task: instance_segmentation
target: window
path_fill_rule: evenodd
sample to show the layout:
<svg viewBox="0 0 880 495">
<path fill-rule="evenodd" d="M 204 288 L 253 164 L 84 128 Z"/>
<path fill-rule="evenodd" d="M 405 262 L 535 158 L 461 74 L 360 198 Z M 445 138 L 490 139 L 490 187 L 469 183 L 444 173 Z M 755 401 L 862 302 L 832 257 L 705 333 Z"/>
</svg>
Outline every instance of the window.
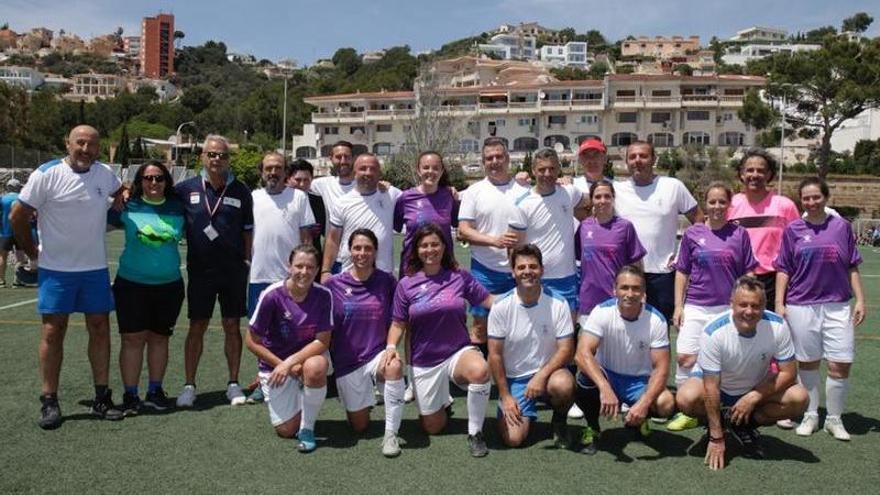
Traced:
<svg viewBox="0 0 880 495">
<path fill-rule="evenodd" d="M 565 125 L 567 120 L 565 115 L 551 115 L 549 116 L 548 117 L 548 124 L 550 125 L 557 124 L 561 125 Z"/>
<path fill-rule="evenodd" d="M 536 122 L 534 118 L 522 118 L 518 119 L 518 125 L 522 127 L 529 126 L 533 126 L 537 123 Z"/>
<path fill-rule="evenodd" d="M 339 128 L 337 127 L 332 127 L 328 126 L 323 128 L 323 133 L 326 135 L 338 135 L 339 133 Z"/>
<path fill-rule="evenodd" d="M 373 153 L 377 155 L 387 155 L 391 154 L 392 145 L 389 143 L 376 143 L 373 147 Z"/>
<path fill-rule="evenodd" d="M 733 132 L 723 132 L 718 137 L 718 146 L 744 146 L 745 136 L 743 133 Z"/>
<path fill-rule="evenodd" d="M 637 135 L 633 133 L 622 132 L 620 133 L 616 133 L 612 135 L 611 144 L 613 146 L 626 146 L 638 139 Z"/>
<path fill-rule="evenodd" d="M 647 136 L 647 141 L 655 147 L 659 148 L 662 147 L 670 147 L 674 146 L 674 136 L 670 133 L 654 133 Z"/>
<path fill-rule="evenodd" d="M 615 95 L 619 98 L 633 98 L 637 95 L 636 94 L 635 90 L 618 90 Z"/>
<path fill-rule="evenodd" d="M 544 140 L 544 146 L 549 147 L 554 147 L 557 143 L 561 144 L 565 149 L 569 148 L 570 140 L 567 136 L 561 135 L 549 135 Z"/>
<path fill-rule="evenodd" d="M 598 116 L 594 114 L 589 114 L 585 115 L 581 115 L 578 120 L 579 123 L 593 125 L 598 123 Z"/>
<path fill-rule="evenodd" d="M 687 111 L 687 121 L 706 121 L 710 120 L 710 111 Z"/>
<path fill-rule="evenodd" d="M 350 127 L 350 134 L 353 135 L 361 135 L 365 134 L 365 128 L 362 126 L 354 126 Z"/>
<path fill-rule="evenodd" d="M 637 112 L 622 112 L 617 114 L 617 123 L 637 123 Z"/>
<path fill-rule="evenodd" d="M 671 97 L 671 90 L 653 90 L 651 94 L 654 97 Z"/>
<path fill-rule="evenodd" d="M 378 132 L 392 132 L 393 127 L 392 124 L 378 124 L 376 128 L 377 133 Z"/>
<path fill-rule="evenodd" d="M 687 132 L 683 134 L 683 144 L 689 144 L 702 145 L 706 146 L 710 144 L 710 137 L 708 133 L 702 132 Z"/>
<path fill-rule="evenodd" d="M 729 112 L 728 113 L 724 113 L 722 117 L 724 122 L 731 121 L 734 119 L 734 114 Z"/>
<path fill-rule="evenodd" d="M 461 153 L 474 153 L 479 152 L 480 149 L 478 141 L 473 139 L 462 139 L 460 142 L 459 149 Z"/>
<path fill-rule="evenodd" d="M 480 132 L 480 122 L 476 121 L 470 121 L 467 123 L 467 127 L 469 132 L 478 136 Z"/>
<path fill-rule="evenodd" d="M 658 124 L 666 123 L 671 121 L 671 112 L 651 112 L 651 123 Z"/>
<path fill-rule="evenodd" d="M 515 139 L 513 146 L 513 151 L 520 152 L 534 151 L 538 149 L 539 145 L 538 139 L 533 137 L 521 137 Z"/>
<path fill-rule="evenodd" d="M 494 122 L 492 121 L 489 122 L 489 126 L 494 125 L 498 127 L 505 127 L 506 125 L 506 120 L 504 119 L 496 119 Z"/>
</svg>

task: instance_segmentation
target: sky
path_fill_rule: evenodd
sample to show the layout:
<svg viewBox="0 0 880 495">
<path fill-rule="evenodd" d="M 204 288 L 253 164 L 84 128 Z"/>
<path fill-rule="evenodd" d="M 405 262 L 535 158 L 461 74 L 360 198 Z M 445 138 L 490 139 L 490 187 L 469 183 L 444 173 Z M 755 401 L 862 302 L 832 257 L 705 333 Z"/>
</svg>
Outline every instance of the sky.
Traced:
<svg viewBox="0 0 880 495">
<path fill-rule="evenodd" d="M 175 14 L 175 28 L 185 33 L 184 45 L 199 45 L 209 40 L 224 41 L 230 52 L 254 54 L 258 59 L 294 59 L 301 65 L 309 65 L 322 58 L 330 58 L 338 48 L 352 47 L 361 52 L 408 44 L 414 53 L 439 48 L 443 43 L 497 28 L 502 23 L 537 22 L 551 29 L 573 27 L 579 34 L 595 28 L 612 41 L 631 35 L 698 35 L 705 46 L 711 37 L 728 38 L 738 30 L 757 25 L 783 28 L 793 33 L 827 25 L 839 28 L 842 19 L 858 12 L 867 12 L 876 19 L 866 35 L 880 36 L 880 4 L 875 0 L 806 0 L 802 1 L 752 0 L 701 1 L 677 0 L 596 1 L 592 0 L 451 0 L 431 1 L 409 0 L 194 0 L 183 2 L 164 0 L 95 0 L 80 2 L 49 0 L 0 0 L 0 24 L 7 23 L 18 33 L 40 26 L 77 34 L 85 39 L 112 32 L 122 26 L 126 35 L 139 35 L 141 18 L 163 12 Z"/>
</svg>

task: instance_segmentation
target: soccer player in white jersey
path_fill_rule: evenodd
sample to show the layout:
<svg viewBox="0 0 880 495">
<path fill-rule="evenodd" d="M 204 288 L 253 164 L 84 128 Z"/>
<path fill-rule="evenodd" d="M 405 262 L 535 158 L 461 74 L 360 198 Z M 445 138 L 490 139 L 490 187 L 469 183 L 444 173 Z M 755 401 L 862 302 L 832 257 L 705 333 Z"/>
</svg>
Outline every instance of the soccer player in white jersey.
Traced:
<svg viewBox="0 0 880 495">
<path fill-rule="evenodd" d="M 533 244 L 513 248 L 510 257 L 516 289 L 495 300 L 490 312 L 488 324 L 489 348 L 489 365 L 496 385 L 499 391 L 498 426 L 503 442 L 510 447 L 520 446 L 527 439 L 531 422 L 538 420 L 537 405 L 538 400 L 551 404 L 553 410 L 551 426 L 556 444 L 564 444 L 567 413 L 574 400 L 574 378 L 566 367 L 574 354 L 574 328 L 567 302 L 542 287 L 541 279 L 544 271 L 541 250 Z"/>
<path fill-rule="evenodd" d="M 389 273 L 393 273 L 393 219 L 395 202 L 401 194 L 400 190 L 392 186 L 383 190 L 378 187 L 381 176 L 381 167 L 377 157 L 369 152 L 358 156 L 355 162 L 355 189 L 339 198 L 336 204 L 330 207 L 321 274 L 321 283 L 326 282 L 332 274 L 340 272 L 334 268 L 338 264 L 342 271 L 350 269 L 352 265 L 348 245 L 341 240 L 348 238 L 356 229 L 365 228 L 371 230 L 376 234 L 379 244 L 376 261 L 376 268 Z"/>
<path fill-rule="evenodd" d="M 508 224 L 517 237 L 519 244 L 531 243 L 536 245 L 541 251 L 544 257 L 543 284 L 564 299 L 573 313 L 577 311 L 579 285 L 577 280 L 575 260 L 575 210 L 582 203 L 583 195 L 575 186 L 556 185 L 561 169 L 558 156 L 554 150 L 545 148 L 535 154 L 532 164 L 532 172 L 536 179 L 535 187 L 516 200 L 517 212 Z"/>
<path fill-rule="evenodd" d="M 696 201 L 683 183 L 675 178 L 655 175 L 653 168 L 656 158 L 653 146 L 645 141 L 635 141 L 626 147 L 626 162 L 631 175 L 630 179 L 615 184 L 616 197 L 615 206 L 619 216 L 632 222 L 647 253 L 643 259 L 647 288 L 647 303 L 660 311 L 667 320 L 671 320 L 674 312 L 674 284 L 675 276 L 672 262 L 675 254 L 675 246 L 679 225 L 679 215 L 684 215 L 692 224 L 702 221 L 703 215 Z"/>
<path fill-rule="evenodd" d="M 62 420 L 57 396 L 63 357 L 63 345 L 70 313 L 84 312 L 89 339 L 88 354 L 95 386 L 95 398 L 90 412 L 97 417 L 112 420 L 122 419 L 122 413 L 113 404 L 108 386 L 110 350 L 109 312 L 114 309 L 105 250 L 106 217 L 110 198 L 116 197 L 121 189 L 121 182 L 107 165 L 97 161 L 100 149 L 100 136 L 94 127 L 80 125 L 71 130 L 66 142 L 67 157 L 45 163 L 32 172 L 12 211 L 11 221 L 16 242 L 32 261 L 39 259 L 39 287 L 37 308 L 42 318 L 42 331 L 39 347 L 39 359 L 42 382 L 40 428 L 57 429 Z M 38 227 L 41 240 L 39 250 L 33 239 L 30 223 L 35 210 L 38 214 Z"/>
<path fill-rule="evenodd" d="M 459 213 L 459 239 L 469 244 L 471 252 L 471 272 L 474 278 L 493 295 L 504 294 L 515 287 L 506 250 L 516 245 L 517 238 L 509 229 L 509 221 L 516 213 L 515 200 L 529 190 L 514 181 L 509 170 L 509 155 L 504 141 L 498 138 L 490 138 L 483 141 L 482 158 L 485 178 L 467 188 L 462 194 L 462 201 Z M 487 356 L 487 310 L 478 306 L 470 309 L 473 320 L 471 330 L 471 341 Z"/>
<path fill-rule="evenodd" d="M 332 166 L 331 175 L 315 178 L 310 185 L 311 192 L 320 196 L 326 208 L 328 220 L 331 211 L 341 197 L 355 188 L 355 180 L 353 146 L 349 141 L 338 141 L 331 146 L 330 159 Z M 336 265 L 334 274 L 342 270 Z"/>
<path fill-rule="evenodd" d="M 797 373 L 794 348 L 788 326 L 777 314 L 765 310 L 765 294 L 763 285 L 756 277 L 742 276 L 735 283 L 731 300 L 731 309 L 705 326 L 697 365 L 699 369 L 679 388 L 676 398 L 677 405 L 686 415 L 708 419 L 708 444 L 705 462 L 713 471 L 725 467 L 725 427 L 729 428 L 752 457 L 763 457 L 756 428 L 761 425 L 772 425 L 778 420 L 794 418 L 804 412 L 809 399 L 806 389 L 796 383 Z M 777 359 L 779 372 L 770 370 L 770 359 Z"/>
<path fill-rule="evenodd" d="M 619 270 L 615 280 L 615 297 L 595 307 L 588 317 L 582 321 L 575 361 L 578 366 L 576 400 L 588 425 L 583 431 L 581 452 L 590 455 L 596 453 L 596 442 L 600 429 L 598 420 L 600 415 L 613 419 L 618 414 L 622 403 L 630 406 L 624 417 L 625 426 L 637 431 L 643 438 L 650 434 L 648 416 L 667 417 L 672 414 L 675 406 L 674 396 L 666 389 L 666 381 L 670 365 L 670 355 L 666 320 L 657 310 L 645 303 L 645 276 L 639 268 L 632 265 L 626 265 Z"/>
</svg>

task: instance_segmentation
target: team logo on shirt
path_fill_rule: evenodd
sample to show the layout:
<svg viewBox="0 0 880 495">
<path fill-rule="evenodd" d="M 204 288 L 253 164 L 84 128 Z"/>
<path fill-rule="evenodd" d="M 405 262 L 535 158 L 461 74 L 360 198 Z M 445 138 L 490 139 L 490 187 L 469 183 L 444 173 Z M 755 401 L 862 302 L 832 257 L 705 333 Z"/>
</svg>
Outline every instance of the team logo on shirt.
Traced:
<svg viewBox="0 0 880 495">
<path fill-rule="evenodd" d="M 704 238 L 700 238 L 699 237 L 698 242 L 701 246 L 705 246 L 706 244 L 706 239 Z"/>
<path fill-rule="evenodd" d="M 292 315 L 289 311 L 285 310 L 283 317 L 284 319 L 288 320 L 292 319 Z"/>
<path fill-rule="evenodd" d="M 425 283 L 420 286 L 420 290 L 424 292 L 428 290 L 428 285 L 429 284 Z"/>
<path fill-rule="evenodd" d="M 639 341 L 639 349 L 641 350 L 645 350 L 647 347 L 646 343 L 643 341 Z"/>
<path fill-rule="evenodd" d="M 549 333 L 549 327 L 545 322 L 541 327 L 541 332 L 544 336 L 545 335 Z"/>
<path fill-rule="evenodd" d="M 345 290 L 345 295 L 347 296 L 351 296 L 352 294 L 352 289 L 351 287 L 347 287 Z"/>
<path fill-rule="evenodd" d="M 803 242 L 808 243 L 812 242 L 812 236 L 808 234 L 803 236 Z"/>
<path fill-rule="evenodd" d="M 762 353 L 761 356 L 761 360 L 762 362 L 767 360 L 767 355 L 766 353 Z"/>
<path fill-rule="evenodd" d="M 97 195 L 99 196 L 103 196 L 103 190 L 99 185 L 96 189 Z"/>
<path fill-rule="evenodd" d="M 588 230 L 590 231 L 587 231 L 587 238 L 589 239 L 593 239 L 594 232 L 592 230 Z"/>
<path fill-rule="evenodd" d="M 422 200 L 419 200 L 416 202 L 416 206 L 419 208 L 423 207 L 422 206 Z"/>
</svg>

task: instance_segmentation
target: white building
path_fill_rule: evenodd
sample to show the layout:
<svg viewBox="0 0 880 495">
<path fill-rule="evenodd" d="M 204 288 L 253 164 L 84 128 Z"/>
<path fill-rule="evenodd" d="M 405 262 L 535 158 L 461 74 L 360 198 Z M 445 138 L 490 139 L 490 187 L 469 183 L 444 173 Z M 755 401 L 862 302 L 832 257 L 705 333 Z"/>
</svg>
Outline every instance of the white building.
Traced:
<svg viewBox="0 0 880 495">
<path fill-rule="evenodd" d="M 536 42 L 536 37 L 521 33 L 500 33 L 490 37 L 490 43 L 486 44 L 478 44 L 479 52 L 505 60 L 535 60 L 537 57 Z"/>
<path fill-rule="evenodd" d="M 854 151 L 856 143 L 861 140 L 875 140 L 880 139 L 880 109 L 874 108 L 864 111 L 854 118 L 843 122 L 839 128 L 832 134 L 831 143 L 832 149 L 837 152 Z"/>
<path fill-rule="evenodd" d="M 40 72 L 33 68 L 16 66 L 0 66 L 0 81 L 8 85 L 22 87 L 30 91 L 32 91 L 43 85 L 44 81 L 44 77 Z"/>
<path fill-rule="evenodd" d="M 809 51 L 814 51 L 820 49 L 822 45 L 812 44 L 803 44 L 785 43 L 781 44 L 759 43 L 751 43 L 738 46 L 731 46 L 726 49 L 726 53 L 722 56 L 722 60 L 725 64 L 732 65 L 745 65 L 748 61 L 761 59 L 779 53 L 789 53 Z"/>
<path fill-rule="evenodd" d="M 760 41 L 767 41 L 771 42 L 776 41 L 785 41 L 788 37 L 788 32 L 783 29 L 757 26 L 755 26 L 739 31 L 738 31 L 736 35 L 730 38 L 730 41 L 747 41 L 751 42 Z"/>
<path fill-rule="evenodd" d="M 563 45 L 546 45 L 542 46 L 539 53 L 541 61 L 556 66 L 569 66 L 586 69 L 588 65 L 587 52 L 587 42 L 569 42 Z"/>
</svg>

